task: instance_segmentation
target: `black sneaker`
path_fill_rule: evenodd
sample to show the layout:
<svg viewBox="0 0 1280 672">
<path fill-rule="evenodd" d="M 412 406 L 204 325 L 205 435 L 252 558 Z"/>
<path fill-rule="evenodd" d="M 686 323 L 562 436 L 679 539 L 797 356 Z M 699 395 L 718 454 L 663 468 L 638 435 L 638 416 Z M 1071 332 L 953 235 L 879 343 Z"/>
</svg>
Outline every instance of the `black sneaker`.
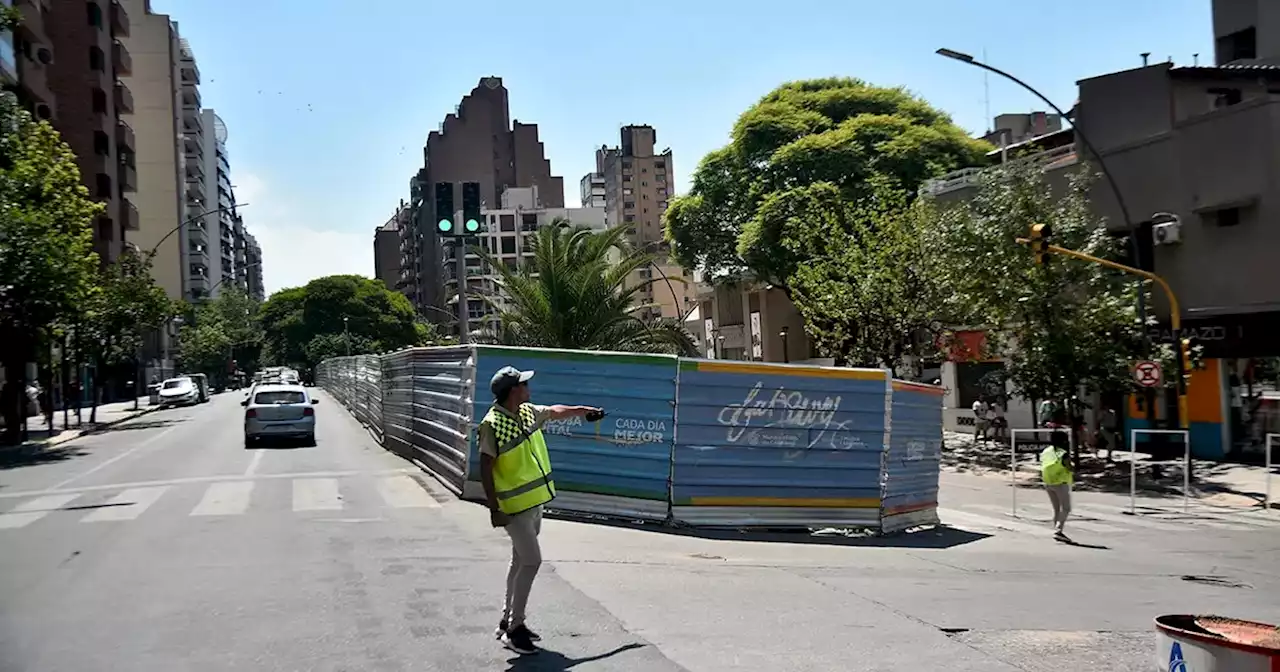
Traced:
<svg viewBox="0 0 1280 672">
<path fill-rule="evenodd" d="M 508 622 L 505 620 L 501 620 L 495 631 L 494 635 L 496 639 L 501 639 L 502 635 L 508 630 Z M 530 629 L 526 626 L 525 630 L 527 631 L 531 641 L 535 642 L 542 641 L 540 635 Z"/>
<path fill-rule="evenodd" d="M 524 655 L 536 653 L 538 649 L 530 637 L 531 633 L 525 625 L 519 625 L 504 632 L 501 638 L 501 641 L 505 647 L 519 654 Z"/>
</svg>

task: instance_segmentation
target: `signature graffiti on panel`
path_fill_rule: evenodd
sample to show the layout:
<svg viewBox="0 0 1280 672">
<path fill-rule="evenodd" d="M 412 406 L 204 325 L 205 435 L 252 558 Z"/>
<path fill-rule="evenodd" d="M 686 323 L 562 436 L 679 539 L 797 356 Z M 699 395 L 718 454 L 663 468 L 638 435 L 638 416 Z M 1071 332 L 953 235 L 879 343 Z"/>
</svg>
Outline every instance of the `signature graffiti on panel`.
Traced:
<svg viewBox="0 0 1280 672">
<path fill-rule="evenodd" d="M 758 382 L 748 392 L 742 402 L 729 404 L 721 409 L 717 418 L 720 424 L 727 427 L 726 440 L 730 443 L 740 443 L 744 438 L 749 446 L 792 448 L 784 457 L 791 458 L 814 447 L 840 450 L 850 450 L 862 447 L 862 441 L 850 431 L 851 420 L 835 421 L 842 399 L 840 396 L 808 397 L 801 391 L 788 391 L 782 388 L 768 392 L 763 389 L 763 383 Z"/>
</svg>

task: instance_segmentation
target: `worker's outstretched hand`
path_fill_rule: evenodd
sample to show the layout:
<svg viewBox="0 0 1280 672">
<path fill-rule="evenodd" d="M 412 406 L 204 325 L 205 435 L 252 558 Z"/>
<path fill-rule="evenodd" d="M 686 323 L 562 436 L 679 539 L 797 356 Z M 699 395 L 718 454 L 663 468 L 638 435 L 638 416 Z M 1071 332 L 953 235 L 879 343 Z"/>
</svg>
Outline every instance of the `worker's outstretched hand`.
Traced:
<svg viewBox="0 0 1280 672">
<path fill-rule="evenodd" d="M 605 411 L 600 408 L 596 408 L 587 411 L 584 416 L 588 422 L 597 422 L 605 417 Z"/>
</svg>

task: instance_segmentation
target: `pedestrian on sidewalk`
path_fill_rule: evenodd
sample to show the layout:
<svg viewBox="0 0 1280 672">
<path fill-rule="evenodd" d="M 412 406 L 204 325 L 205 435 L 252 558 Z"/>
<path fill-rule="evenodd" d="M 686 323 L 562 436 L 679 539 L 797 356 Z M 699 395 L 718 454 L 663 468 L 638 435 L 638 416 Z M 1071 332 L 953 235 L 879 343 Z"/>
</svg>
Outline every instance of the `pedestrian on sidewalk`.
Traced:
<svg viewBox="0 0 1280 672">
<path fill-rule="evenodd" d="M 541 563 L 539 540 L 543 505 L 556 497 L 551 464 L 541 427 L 546 421 L 577 417 L 593 422 L 604 417 L 604 410 L 595 407 L 558 405 L 544 406 L 532 404 L 528 383 L 535 373 L 508 366 L 500 368 L 491 379 L 490 388 L 495 401 L 476 430 L 481 457 L 481 477 L 493 527 L 504 527 L 512 542 L 512 558 L 507 577 L 503 612 L 495 634 L 506 647 L 522 655 L 536 652 L 540 637 L 526 626 L 525 620 L 528 598 Z"/>
<path fill-rule="evenodd" d="M 974 441 L 976 442 L 980 440 L 984 442 L 988 439 L 989 421 L 988 415 L 990 408 L 984 397 L 980 397 L 973 402 L 972 409 L 974 416 L 975 429 L 974 434 Z"/>
<path fill-rule="evenodd" d="M 1070 461 L 1068 437 L 1063 431 L 1054 431 L 1051 436 L 1051 445 L 1043 450 L 1040 457 L 1042 476 L 1053 512 L 1054 538 L 1059 541 L 1070 541 L 1064 531 L 1064 527 L 1071 510 L 1071 489 L 1074 469 Z"/>
</svg>

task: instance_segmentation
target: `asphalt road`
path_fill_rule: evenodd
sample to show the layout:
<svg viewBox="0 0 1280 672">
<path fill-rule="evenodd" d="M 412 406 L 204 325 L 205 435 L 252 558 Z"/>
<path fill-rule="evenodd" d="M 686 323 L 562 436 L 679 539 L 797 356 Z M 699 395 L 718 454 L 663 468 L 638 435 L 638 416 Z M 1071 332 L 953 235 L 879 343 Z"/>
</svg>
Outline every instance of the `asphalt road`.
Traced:
<svg viewBox="0 0 1280 672">
<path fill-rule="evenodd" d="M 1124 672 L 1156 669 L 1151 619 L 1162 613 L 1215 613 L 1280 623 L 1280 515 L 1200 509 L 1182 515 L 1175 499 L 1142 500 L 1151 513 L 1135 518 L 1119 513 L 1129 500 L 1121 494 L 1078 493 L 1071 532 L 1083 545 L 1066 546 L 1049 539 L 1047 502 L 1036 487 L 1020 491 L 1018 517 L 1009 517 L 1010 491 L 1001 479 L 944 473 L 941 516 L 949 528 L 883 539 L 795 538 L 762 541 L 731 533 L 695 537 L 549 519 L 543 532 L 545 562 L 532 598 L 531 624 L 544 635 L 548 651 L 520 660 L 508 654 L 490 636 L 499 612 L 509 545 L 478 507 L 456 501 L 410 465 L 384 451 L 328 396 L 320 406 L 317 447 L 243 449 L 236 392 L 201 407 L 161 411 L 65 445 L 42 464 L 0 463 L 0 672 L 83 670 L 688 670 L 692 672 L 878 670 L 1021 671 L 1102 670 Z"/>
<path fill-rule="evenodd" d="M 534 660 L 517 661 L 491 637 L 500 613 L 509 547 L 503 535 L 467 517 L 450 516 L 441 504 L 472 509 L 418 483 L 415 468 L 379 449 L 364 430 L 327 396 L 317 408 L 317 447 L 244 449 L 240 424 L 242 394 L 229 391 L 198 407 L 159 411 L 65 445 L 38 463 L 4 463 L 0 482 L 0 671 L 15 671 L 395 670 L 680 670 L 651 645 L 627 631 L 602 607 L 548 569 L 536 584 L 530 624 L 543 633 L 547 649 Z"/>
</svg>

